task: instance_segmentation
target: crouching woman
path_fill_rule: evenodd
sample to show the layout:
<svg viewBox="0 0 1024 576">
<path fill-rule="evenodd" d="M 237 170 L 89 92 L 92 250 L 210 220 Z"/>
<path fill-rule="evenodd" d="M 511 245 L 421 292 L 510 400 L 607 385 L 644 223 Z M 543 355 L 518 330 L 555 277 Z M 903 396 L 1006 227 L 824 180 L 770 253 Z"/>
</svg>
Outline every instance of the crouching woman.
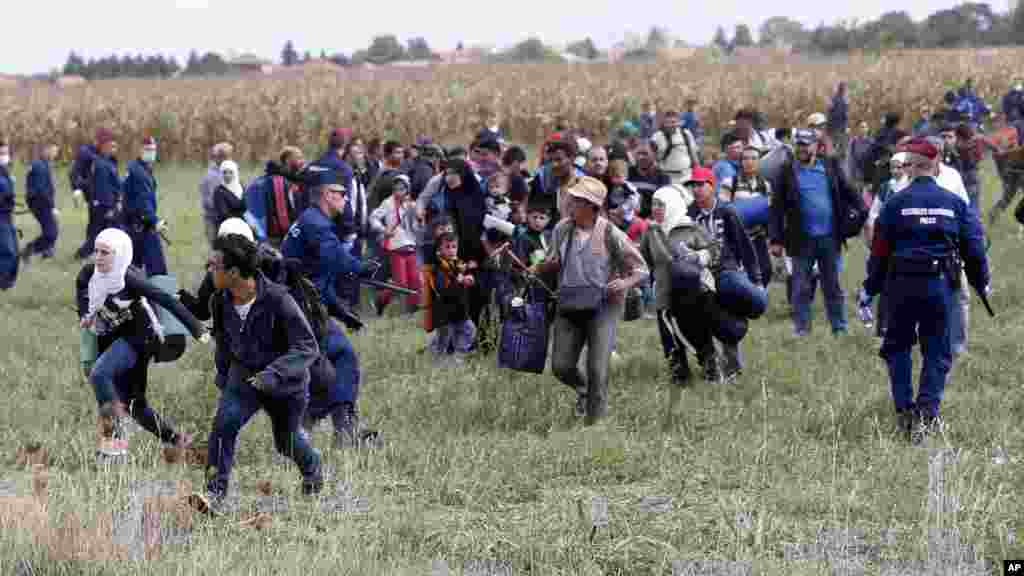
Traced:
<svg viewBox="0 0 1024 576">
<path fill-rule="evenodd" d="M 124 422 L 128 415 L 164 443 L 183 448 L 191 442 L 191 435 L 178 433 L 175 428 L 150 407 L 146 398 L 147 368 L 163 339 L 163 329 L 153 303 L 163 307 L 185 325 L 196 339 L 208 340 L 200 322 L 171 295 L 147 281 L 141 271 L 130 267 L 133 251 L 131 238 L 119 229 L 107 228 L 98 235 L 95 242 L 95 262 L 84 265 L 77 278 L 76 289 L 80 326 L 96 334 L 98 356 L 89 376 L 99 408 L 100 440 L 99 455 L 120 456 L 127 452 Z"/>
<path fill-rule="evenodd" d="M 616 331 L 616 324 L 623 315 L 624 294 L 650 275 L 638 250 L 622 231 L 599 215 L 607 194 L 605 185 L 592 177 L 581 177 L 567 190 L 569 197 L 569 217 L 562 220 L 555 228 L 546 260 L 533 268 L 535 273 L 558 271 L 557 313 L 553 325 L 552 369 L 557 379 L 577 391 L 576 416 L 585 416 L 585 424 L 592 425 L 606 414 L 609 364 Z M 588 350 L 585 375 L 579 371 L 578 361 L 585 346 Z"/>
</svg>

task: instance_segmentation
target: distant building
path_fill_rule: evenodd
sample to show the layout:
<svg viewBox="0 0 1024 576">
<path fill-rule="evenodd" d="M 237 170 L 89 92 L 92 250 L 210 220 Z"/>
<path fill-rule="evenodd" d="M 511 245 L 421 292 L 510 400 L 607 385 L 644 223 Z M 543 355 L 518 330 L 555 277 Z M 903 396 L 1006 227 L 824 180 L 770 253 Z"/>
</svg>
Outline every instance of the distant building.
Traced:
<svg viewBox="0 0 1024 576">
<path fill-rule="evenodd" d="M 272 63 L 253 54 L 243 54 L 229 61 L 229 65 L 238 72 L 252 73 L 270 74 L 274 71 L 274 67 Z"/>
</svg>

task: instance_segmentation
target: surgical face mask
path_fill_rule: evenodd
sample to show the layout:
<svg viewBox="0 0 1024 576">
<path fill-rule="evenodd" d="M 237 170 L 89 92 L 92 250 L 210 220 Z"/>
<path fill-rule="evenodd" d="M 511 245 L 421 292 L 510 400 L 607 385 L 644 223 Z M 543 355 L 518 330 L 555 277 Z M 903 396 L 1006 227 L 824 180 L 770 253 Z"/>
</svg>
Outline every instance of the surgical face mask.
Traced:
<svg viewBox="0 0 1024 576">
<path fill-rule="evenodd" d="M 142 154 L 142 159 L 144 162 L 151 163 L 156 161 L 157 157 L 157 150 L 144 150 Z"/>
<path fill-rule="evenodd" d="M 8 154 L 2 154 L 4 155 L 0 155 L 0 166 L 1 166 L 5 167 L 9 165 L 11 160 L 11 156 Z"/>
</svg>

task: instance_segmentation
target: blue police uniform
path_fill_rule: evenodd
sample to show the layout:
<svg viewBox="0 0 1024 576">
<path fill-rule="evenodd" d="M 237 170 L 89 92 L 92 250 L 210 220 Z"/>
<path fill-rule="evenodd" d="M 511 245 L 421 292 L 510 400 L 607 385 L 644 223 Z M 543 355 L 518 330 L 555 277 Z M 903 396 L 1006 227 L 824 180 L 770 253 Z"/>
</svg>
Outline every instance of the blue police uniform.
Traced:
<svg viewBox="0 0 1024 576">
<path fill-rule="evenodd" d="M 287 236 L 282 243 L 281 250 L 284 257 L 297 259 L 302 262 L 303 273 L 315 284 L 328 311 L 333 316 L 340 316 L 344 314 L 336 289 L 337 276 L 347 274 L 361 274 L 365 267 L 345 249 L 336 234 L 335 223 L 317 206 L 311 206 L 304 211 L 290 229 Z M 320 345 L 326 356 L 335 366 L 337 385 L 336 393 L 330 394 L 326 405 L 310 405 L 309 414 L 314 419 L 327 414 L 336 402 L 347 403 L 354 407 L 358 399 L 360 376 L 358 360 L 349 340 L 335 322 L 330 322 Z"/>
<path fill-rule="evenodd" d="M 950 284 L 958 281 L 959 271 L 946 265 L 957 252 L 963 260 L 970 284 L 980 290 L 986 290 L 990 279 L 984 244 L 984 233 L 977 215 L 962 199 L 937 185 L 933 178 L 917 177 L 906 189 L 888 199 L 877 221 L 865 290 L 872 297 L 884 289 L 893 305 L 888 311 L 888 326 L 880 352 L 887 363 L 895 406 L 898 412 L 929 423 L 938 416 L 947 376 L 952 363 L 951 322 L 954 287 Z M 917 401 L 913 397 L 911 348 L 919 338 L 923 360 Z"/>
<path fill-rule="evenodd" d="M 341 183 L 348 189 L 351 201 L 347 202 L 336 220 L 337 234 L 343 245 L 353 258 L 359 259 L 363 257 L 366 232 L 361 225 L 367 216 L 362 211 L 364 199 L 352 197 L 355 190 L 353 183 L 354 176 L 351 167 L 334 152 L 329 150 L 314 165 L 329 169 L 336 173 Z M 339 296 L 352 307 L 357 307 L 360 301 L 360 288 L 358 282 L 348 282 L 343 279 L 336 288 L 340 292 Z M 369 191 L 363 190 L 363 195 Z"/>
<path fill-rule="evenodd" d="M 26 178 L 26 203 L 29 208 L 39 223 L 41 230 L 40 236 L 28 244 L 25 251 L 25 255 L 41 254 L 45 257 L 51 257 L 59 234 L 58 224 L 53 212 L 55 207 L 55 192 L 50 165 L 48 161 L 40 159 L 32 162 Z"/>
<path fill-rule="evenodd" d="M 6 167 L 0 165 L 0 290 L 6 290 L 14 286 L 17 275 L 19 262 L 17 232 L 13 220 L 13 212 L 15 204 L 15 190 L 14 179 L 10 175 Z"/>
<path fill-rule="evenodd" d="M 117 164 L 113 159 L 99 154 L 93 161 L 93 170 L 91 183 L 92 197 L 90 204 L 90 220 L 93 224 L 96 235 L 105 228 L 120 228 L 120 220 L 118 216 L 118 206 L 122 199 L 122 182 L 119 177 Z M 88 254 L 92 253 L 94 247 L 95 235 L 87 238 L 88 246 Z M 92 230 L 86 233 L 91 234 Z"/>
<path fill-rule="evenodd" d="M 133 246 L 133 266 L 144 268 L 148 276 L 167 275 L 167 267 L 159 235 L 156 229 L 159 219 L 156 213 L 157 207 L 157 182 L 152 172 L 152 166 L 137 158 L 128 164 L 128 173 L 123 186 L 124 197 L 123 216 L 123 223 L 132 240 Z"/>
<path fill-rule="evenodd" d="M 101 230 L 97 228 L 100 223 L 93 220 L 94 213 L 92 209 L 92 174 L 94 162 L 99 153 L 96 147 L 91 144 L 84 144 L 78 150 L 69 173 L 70 186 L 72 190 L 81 190 L 88 208 L 88 218 L 85 239 L 76 254 L 79 259 L 84 259 L 92 253 L 95 238 Z"/>
</svg>

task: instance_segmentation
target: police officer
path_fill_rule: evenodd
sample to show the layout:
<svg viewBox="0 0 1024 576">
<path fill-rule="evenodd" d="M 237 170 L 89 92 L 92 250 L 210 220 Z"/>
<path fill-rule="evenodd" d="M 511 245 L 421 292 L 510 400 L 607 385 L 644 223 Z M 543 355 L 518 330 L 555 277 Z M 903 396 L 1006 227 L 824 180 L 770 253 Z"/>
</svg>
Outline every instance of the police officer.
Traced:
<svg viewBox="0 0 1024 576">
<path fill-rule="evenodd" d="M 157 182 L 153 173 L 153 165 L 157 156 L 157 141 L 151 136 L 144 140 L 140 157 L 130 162 L 127 167 L 128 173 L 124 183 L 124 204 L 123 215 L 125 228 L 132 239 L 135 260 L 132 264 L 137 268 L 144 269 L 148 276 L 167 275 L 167 268 L 159 234 L 167 229 L 166 222 L 157 216 Z"/>
<path fill-rule="evenodd" d="M 0 290 L 8 290 L 14 286 L 17 276 L 19 261 L 17 231 L 14 224 L 13 217 L 16 196 L 14 179 L 9 170 L 11 161 L 10 146 L 0 138 Z"/>
<path fill-rule="evenodd" d="M 976 212 L 962 199 L 939 186 L 933 178 L 940 152 L 936 145 L 918 137 L 900 148 L 908 154 L 906 169 L 912 181 L 904 190 L 887 201 L 876 224 L 865 290 L 872 297 L 884 289 L 891 301 L 901 303 L 889 310 L 888 326 L 880 352 L 888 366 L 892 392 L 901 427 L 915 445 L 937 426 L 945 382 L 952 363 L 951 322 L 951 300 L 961 281 L 960 261 L 962 257 L 970 284 L 981 293 L 988 293 L 990 277 L 984 246 L 984 233 Z M 917 333 L 924 361 L 917 399 L 913 399 L 911 350 Z"/>
<path fill-rule="evenodd" d="M 348 313 L 339 299 L 336 287 L 338 275 L 361 275 L 367 268 L 344 248 L 336 233 L 335 219 L 345 206 L 350 177 L 319 166 L 311 166 L 306 181 L 311 204 L 290 228 L 282 244 L 283 257 L 302 260 L 303 272 L 316 286 L 331 316 L 342 317 Z M 332 414 L 338 443 L 346 447 L 375 434 L 359 430 L 357 409 L 360 375 L 358 360 L 350 342 L 338 325 L 330 321 L 320 346 L 334 365 L 339 384 L 339 405 Z"/>
</svg>

